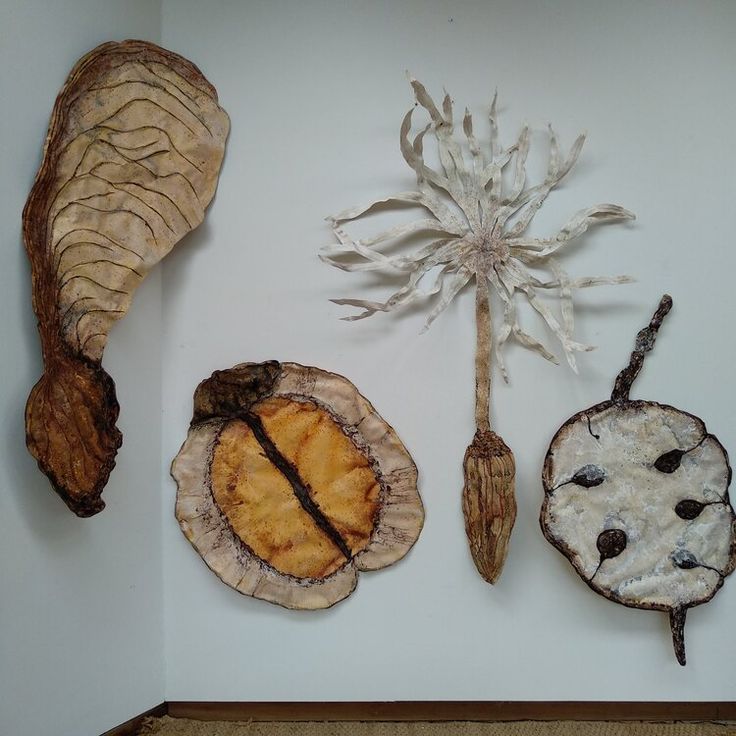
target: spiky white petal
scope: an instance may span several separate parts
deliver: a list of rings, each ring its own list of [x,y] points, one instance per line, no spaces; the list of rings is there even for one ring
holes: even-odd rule
[[[417,177],[417,191],[402,192],[342,212],[329,218],[338,243],[321,248],[320,259],[344,271],[387,270],[410,273],[405,284],[384,302],[350,299],[332,300],[339,304],[358,307],[365,311],[344,319],[353,320],[401,308],[418,299],[439,296],[427,319],[425,330],[473,277],[497,294],[503,305],[503,316],[495,333],[494,350],[503,378],[508,379],[502,356],[502,347],[511,338],[555,363],[557,359],[542,343],[525,332],[517,322],[515,300],[517,294],[525,298],[559,340],[570,366],[576,371],[574,353],[592,348],[573,340],[573,290],[604,284],[623,284],[633,280],[627,276],[570,278],[553,256],[594,225],[635,219],[633,214],[619,205],[602,204],[577,211],[552,238],[531,238],[523,235],[550,193],[576,164],[586,136],[581,134],[563,159],[556,133],[549,127],[550,150],[546,176],[542,182],[532,186],[527,183],[526,161],[530,150],[530,129],[524,125],[515,143],[505,150],[498,142],[497,95],[493,97],[489,119],[492,133],[486,151],[476,140],[471,113],[466,109],[461,123],[464,140],[455,138],[452,100],[446,93],[440,109],[423,85],[412,77],[410,81],[418,105],[428,113],[431,121],[410,140],[414,107],[407,112],[400,127],[400,151]],[[397,208],[407,204],[420,206],[431,216],[389,228],[372,237],[353,240],[342,225],[366,216],[377,204]],[[442,236],[406,255],[386,255],[377,248],[418,233],[433,233]],[[424,139],[429,132],[435,137],[441,171],[428,166],[424,157]],[[557,289],[560,302],[560,319],[540,299],[537,290]],[[528,271],[528,267],[550,270],[551,278],[544,282]],[[422,280],[434,278],[428,289]],[[511,174],[503,179],[508,166]]]

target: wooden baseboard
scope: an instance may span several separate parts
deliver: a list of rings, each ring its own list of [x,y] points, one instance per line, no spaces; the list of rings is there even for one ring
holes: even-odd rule
[[[501,701],[413,701],[391,702],[213,702],[172,701],[167,703],[169,716],[176,718],[187,718],[199,720],[252,721],[477,721],[481,722],[531,720],[646,721],[717,721],[736,720],[736,702],[597,702]]]
[[[138,735],[144,719],[148,717],[160,717],[168,713],[168,707],[166,703],[162,703],[145,712],[105,732],[102,736],[136,736]]]
[[[650,702],[496,701],[409,701],[375,702],[226,702],[173,701],[163,703],[106,732],[101,736],[137,736],[145,718],[167,716],[198,720],[247,721],[470,721],[484,722],[529,720],[542,721],[572,720],[589,721],[736,721],[736,702]]]

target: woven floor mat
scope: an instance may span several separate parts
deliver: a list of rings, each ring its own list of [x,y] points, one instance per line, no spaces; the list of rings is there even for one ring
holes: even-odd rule
[[[736,725],[721,725],[709,723],[580,722],[575,721],[494,723],[460,722],[421,722],[407,723],[397,722],[239,722],[201,721],[165,717],[148,721],[140,732],[141,736],[736,736]]]

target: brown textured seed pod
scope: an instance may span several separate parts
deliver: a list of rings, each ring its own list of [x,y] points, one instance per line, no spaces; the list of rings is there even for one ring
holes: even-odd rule
[[[194,413],[188,436],[171,468],[178,486],[176,515],[184,534],[219,578],[242,593],[294,609],[325,609],[349,595],[356,586],[358,571],[382,569],[402,558],[415,542],[423,525],[423,507],[416,487],[417,469],[395,432],[346,378],[315,368],[273,361],[258,364],[248,363],[215,373],[196,388]]]
[[[485,277],[478,273],[476,293],[476,328],[477,338],[475,362],[475,411],[476,431],[472,442],[466,450],[463,463],[464,481],[462,504],[467,539],[473,561],[482,578],[494,585],[502,572],[508,552],[508,547],[516,516],[515,483],[515,463],[513,453],[500,436],[491,430],[490,417],[491,374],[490,367],[491,328],[490,309]]]
[[[473,560],[479,573],[487,582],[494,584],[500,575],[508,552],[508,546],[516,516],[515,483],[515,463],[513,454],[500,436],[493,432],[479,430],[465,453],[463,466],[464,470],[463,505],[466,532]]]
[[[60,496],[77,516],[90,516],[105,508],[101,496],[123,437],[115,425],[119,410],[113,380],[100,365],[110,326],[127,312],[134,292],[146,274],[185,235],[201,223],[215,191],[229,127],[228,115],[219,107],[215,89],[191,62],[150,42],[126,41],[98,46],[75,65],[53,108],[40,168],[23,213],[24,242],[31,263],[33,307],[38,319],[45,373],[31,391],[25,410],[27,447]]]

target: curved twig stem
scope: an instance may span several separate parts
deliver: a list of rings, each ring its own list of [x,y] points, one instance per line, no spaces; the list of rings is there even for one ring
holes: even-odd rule
[[[616,403],[622,403],[628,401],[631,387],[642,367],[646,353],[652,350],[659,329],[665,317],[671,309],[673,302],[671,296],[664,294],[661,299],[657,308],[648,326],[640,331],[636,338],[634,351],[632,352],[629,364],[617,376],[611,396],[611,400]]]
[[[674,648],[677,659],[680,665],[685,666],[686,662],[685,644],[684,637],[684,628],[686,619],[687,609],[683,607],[670,610],[669,615]]]
[[[477,431],[490,431],[490,401],[491,381],[490,364],[491,342],[491,324],[488,281],[486,275],[480,269],[476,273],[476,328],[477,334],[475,364],[475,418]]]

